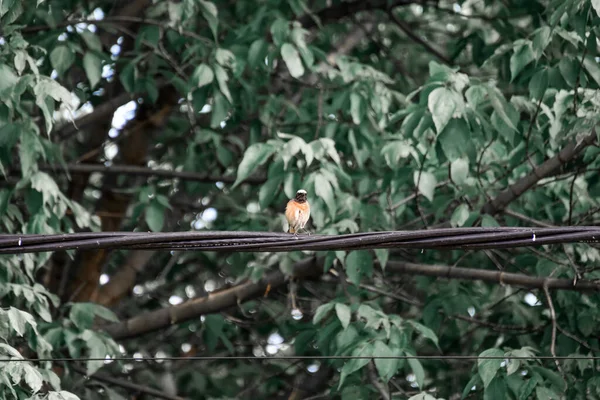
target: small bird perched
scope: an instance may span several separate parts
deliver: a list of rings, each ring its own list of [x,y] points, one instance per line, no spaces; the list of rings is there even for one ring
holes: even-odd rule
[[[302,189],[298,190],[294,199],[289,200],[286,207],[285,215],[289,225],[288,233],[293,233],[295,236],[301,228],[306,231],[305,226],[310,216],[310,205],[307,199],[307,194],[306,190]]]

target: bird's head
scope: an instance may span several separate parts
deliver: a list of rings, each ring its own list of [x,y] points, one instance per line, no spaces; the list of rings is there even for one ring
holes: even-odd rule
[[[306,201],[307,199],[307,191],[303,189],[301,189],[296,192],[295,200],[298,202],[302,203]]]

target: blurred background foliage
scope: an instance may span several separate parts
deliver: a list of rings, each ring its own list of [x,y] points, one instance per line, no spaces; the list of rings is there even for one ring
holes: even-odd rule
[[[324,234],[439,227],[597,225],[600,187],[596,124],[600,116],[599,1],[591,0],[418,1],[414,0],[165,1],[161,0],[1,0],[0,5],[0,195],[0,225],[3,232],[41,234],[92,230],[159,231],[217,230],[283,231],[285,202],[300,188],[307,189],[312,209],[309,231]],[[599,296],[595,293],[533,290],[474,281],[400,274],[385,266],[393,260],[466,267],[572,279],[598,280],[599,252],[591,243],[486,251],[373,251],[265,254],[138,251],[81,251],[2,256],[0,331],[2,354],[12,357],[118,357],[315,355],[517,355],[532,360],[282,360],[194,361],[184,360],[11,363],[0,364],[0,398],[71,399],[389,398],[400,399],[600,399],[597,361],[540,362],[534,356],[598,355]],[[230,297],[233,290],[278,270],[288,274],[307,261],[313,270],[310,279],[290,279],[255,298],[238,298],[237,307],[223,307],[179,321],[169,319],[153,334],[108,335],[136,316],[144,316],[211,293]]]

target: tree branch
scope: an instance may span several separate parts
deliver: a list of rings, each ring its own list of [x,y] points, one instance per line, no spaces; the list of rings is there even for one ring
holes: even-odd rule
[[[182,304],[157,310],[117,323],[105,326],[104,330],[116,340],[130,338],[159,330],[174,324],[183,322],[201,315],[220,312],[228,308],[263,295],[268,285],[273,290],[285,284],[287,278],[281,271],[277,270],[269,273],[258,282],[246,281],[235,286],[218,292],[211,293],[207,296],[191,300]],[[520,274],[489,270],[484,270],[438,265],[428,265],[397,261],[388,261],[385,271],[413,275],[418,275],[463,280],[479,280],[492,283],[513,285],[518,287],[543,289],[545,283],[549,289],[557,289],[579,291],[600,291],[600,283],[586,280],[580,280],[575,283],[570,279],[535,277]],[[318,276],[322,274],[323,259],[308,258],[300,261],[294,265],[292,276],[299,279]]]
[[[410,39],[424,47],[427,51],[435,56],[447,65],[451,66],[454,63],[449,59],[439,51],[431,46],[431,45],[422,39],[413,32],[412,31],[407,24],[394,14],[391,8],[388,13],[389,16],[396,24]]]
[[[388,0],[358,0],[350,2],[345,2],[343,1],[334,6],[322,9],[313,14],[306,14],[298,19],[304,28],[309,29],[321,24],[325,24],[336,21],[342,18],[347,17],[362,11],[392,8],[400,6],[404,6],[420,2],[417,0],[394,0],[389,4]]]
[[[587,147],[595,143],[597,139],[597,135],[594,128],[592,133],[578,142],[571,142],[566,147],[553,157],[547,160],[527,175],[510,186],[493,199],[487,202],[483,207],[482,212],[493,215],[505,208],[510,203],[515,200],[532,187],[542,179],[550,175],[561,166],[572,160],[582,151]]]
[[[177,178],[185,180],[207,183],[223,182],[224,183],[232,183],[236,181],[236,176],[212,176],[205,173],[200,173],[188,171],[179,171],[160,169],[155,169],[132,165],[118,165],[106,166],[102,164],[67,164],[67,171],[75,174],[96,172],[111,175],[121,175],[152,176],[167,178]],[[265,176],[252,176],[243,181],[246,183],[257,184],[263,183],[267,180]],[[64,170],[62,165],[41,165],[39,169],[51,172]]]
[[[124,339],[138,336],[203,315],[220,312],[228,308],[236,306],[245,301],[264,295],[268,285],[272,289],[282,286],[288,279],[279,269],[266,274],[259,282],[245,281],[235,286],[221,291],[211,293],[207,296],[194,299],[179,305],[160,309],[122,322],[106,326],[105,330],[115,339]],[[293,268],[292,276],[299,278],[305,278],[322,274],[322,261],[314,258],[307,258],[296,263]]]
[[[116,272],[110,281],[105,285],[98,288],[92,299],[96,303],[106,306],[111,306],[117,303],[125,294],[129,293],[132,288],[135,284],[138,273],[143,270],[156,253],[156,251],[138,250],[134,250],[129,253],[126,259]]]
[[[185,400],[185,398],[177,396],[173,396],[147,386],[137,384],[124,380],[115,378],[102,374],[93,374],[88,376],[86,371],[84,369],[77,366],[70,366],[74,371],[90,379],[127,389],[131,391],[143,393],[148,395],[167,400]]]
[[[558,361],[556,358],[556,338],[557,326],[556,313],[553,304],[552,299],[549,292],[548,285],[544,282],[543,289],[548,305],[550,311],[550,315],[552,324],[552,329],[550,350],[551,354],[554,359],[555,364],[558,370],[563,376],[564,379],[564,374]]]
[[[92,112],[74,120],[66,123],[52,135],[55,136],[60,140],[64,140],[75,134],[79,131],[108,118],[111,118],[113,113],[121,106],[134,97],[130,93],[124,92],[117,96],[105,101],[94,108]]]
[[[462,280],[478,280],[486,282],[510,285],[531,289],[534,288],[543,289],[545,283],[547,283],[549,289],[554,289],[578,291],[582,292],[589,291],[600,291],[600,282],[590,281],[579,281],[574,285],[572,279],[537,277],[514,273],[509,273],[500,271],[458,267],[439,265],[428,265],[397,261],[387,261],[386,270],[413,275],[419,275]]]
[[[391,396],[390,395],[389,388],[381,382],[379,380],[375,366],[374,361],[370,361],[368,365],[368,375],[372,385],[376,388],[380,395],[382,400],[390,400]]]

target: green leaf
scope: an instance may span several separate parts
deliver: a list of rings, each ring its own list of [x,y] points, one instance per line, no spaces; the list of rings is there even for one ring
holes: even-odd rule
[[[550,42],[551,38],[551,30],[549,26],[544,26],[538,29],[537,29],[533,38],[532,47],[533,52],[535,57],[535,59],[539,59],[543,53],[545,49]]]
[[[465,96],[469,105],[475,110],[479,104],[483,102],[486,94],[486,88],[481,85],[474,85],[469,87],[465,93]]]
[[[396,373],[398,366],[398,359],[386,358],[374,358],[374,362],[379,375],[383,381],[387,383]],[[380,340],[376,340],[374,344],[373,355],[376,357],[380,357],[382,356],[387,357],[392,356],[399,355],[400,351],[393,351],[384,343]]]
[[[441,133],[440,132],[437,139],[440,142],[442,149],[448,160],[453,161],[464,156],[467,147],[471,139],[470,134],[470,130],[466,122],[463,118],[455,118],[450,120]]]
[[[468,205],[463,203],[458,206],[454,211],[451,217],[450,222],[453,227],[462,227],[469,217],[470,213]]]
[[[92,334],[87,336],[86,344],[89,349],[90,354],[90,358],[95,359],[101,359],[106,357],[107,353],[107,349],[106,345],[100,338],[97,334]],[[86,363],[86,372],[88,376],[92,375],[100,369],[104,364],[104,360],[88,360]],[[90,331],[85,331],[84,335],[89,332]]]
[[[148,97],[153,104],[155,104],[158,99],[159,94],[155,79],[151,79],[145,78],[144,80],[143,78],[144,86],[145,91],[146,89],[147,95]]]
[[[579,72],[579,62],[573,58],[569,57],[563,57],[558,65],[560,71],[567,84],[571,87],[575,87],[577,79]]]
[[[435,176],[431,173],[424,171],[418,172],[420,171],[414,171],[414,183],[418,188],[420,193],[424,196],[430,201],[433,201],[434,193],[437,182]]]
[[[417,154],[415,150],[411,144],[407,141],[394,140],[385,144],[382,149],[381,152],[387,164],[392,170],[396,170],[401,167],[400,158],[405,158],[412,155],[417,159]]]
[[[211,114],[211,120],[210,124],[211,128],[216,129],[227,119],[229,110],[229,104],[227,100],[220,91],[215,89],[213,97],[212,109]]]
[[[259,191],[259,203],[262,210],[267,209],[277,195],[279,191],[279,187],[283,182],[283,176],[277,176],[267,180],[261,187]]]
[[[341,323],[343,328],[346,329],[348,326],[350,322],[351,318],[351,311],[350,307],[342,303],[336,303],[335,308],[337,316]]]
[[[254,68],[260,65],[264,65],[268,52],[268,44],[265,40],[261,38],[254,41],[251,45],[249,49],[248,56],[248,64]]]
[[[329,180],[323,175],[323,174],[319,173],[315,175],[315,182],[314,186],[315,190],[315,194],[323,200],[327,206],[330,215],[333,220],[337,211],[337,204],[335,200],[332,186]]]
[[[281,18],[277,18],[271,25],[270,30],[274,42],[277,46],[281,46],[288,38],[290,31],[289,22]]]
[[[17,0],[13,1],[5,0],[2,2],[0,2],[0,11],[1,9],[0,15],[2,15],[2,25],[8,25],[14,22],[24,11],[23,6],[23,2]]]
[[[518,74],[523,70],[523,68],[533,61],[535,59],[534,54],[532,48],[531,41],[516,48],[513,54],[510,59],[511,82],[513,81]]]
[[[49,392],[48,399],[49,400],[80,400],[80,398],[73,394],[69,392],[61,390],[62,391],[54,392]],[[110,400],[116,400],[111,398],[110,398]]]
[[[19,148],[19,159],[21,164],[22,176],[30,176],[34,171],[35,162],[43,151],[42,147],[39,141],[39,137],[33,132],[29,130],[26,130],[21,133],[21,142]]]
[[[290,140],[284,145],[280,153],[281,156],[284,163],[284,169],[287,169],[289,161],[299,152],[302,150],[305,154],[308,148],[311,156],[312,156],[312,148],[306,144],[306,142],[301,138],[297,136],[292,136]]]
[[[456,109],[456,104],[454,100],[454,92],[444,87],[439,87],[431,92],[428,97],[428,108],[433,118],[437,133],[442,132],[452,117],[452,116]]]
[[[213,82],[214,78],[214,74],[211,68],[207,65],[203,63],[196,67],[192,76],[193,81],[196,86],[201,87],[205,86]]]
[[[365,275],[371,276],[373,271],[373,258],[370,252],[366,250],[350,251],[345,259],[345,269],[349,280],[355,285],[359,285],[361,277]]]
[[[218,64],[214,64],[214,70],[220,90],[230,103],[233,103],[232,97],[227,84],[228,78],[226,71]]]
[[[529,91],[531,96],[534,100],[538,100],[542,98],[548,86],[548,72],[546,67],[535,74],[530,81],[529,86]]]
[[[214,37],[216,41],[218,38],[217,30],[218,28],[218,10],[214,3],[210,1],[203,0],[199,0],[200,8],[203,16],[207,21]]]
[[[519,390],[518,395],[518,400],[527,400],[531,394],[538,383],[538,379],[536,375],[532,375],[530,379],[527,380],[525,384],[523,384]]]
[[[71,307],[69,317],[74,324],[80,329],[83,330],[91,328],[96,316],[112,322],[118,322],[117,316],[111,311],[100,305],[92,303],[74,303]]]
[[[364,100],[360,94],[355,92],[350,93],[351,107],[351,113],[352,119],[354,124],[358,125],[361,123],[365,110]]]
[[[425,373],[423,367],[421,363],[418,359],[412,358],[408,358],[407,361],[415,376],[417,384],[420,389],[423,389],[424,385]],[[407,353],[407,355],[413,355],[408,353]]]
[[[37,171],[31,178],[31,187],[43,195],[43,203],[46,204],[52,200],[56,200],[61,196],[61,192],[53,178],[51,178],[46,172]]]
[[[23,359],[23,356],[16,349],[9,345],[4,343],[0,343],[0,349],[2,349],[5,354],[17,359]]]
[[[557,373],[547,368],[539,366],[531,366],[531,369],[535,372],[539,374],[548,382],[552,385],[552,388],[561,393],[565,392],[567,388],[567,385],[564,379]]]
[[[43,383],[43,378],[40,373],[36,368],[29,364],[25,363],[23,366],[24,376],[26,384],[32,389],[33,393],[37,393],[41,390]]]
[[[145,220],[147,224],[151,231],[156,232],[161,231],[164,225],[165,211],[165,207],[161,204],[153,200],[146,209],[145,216]]]
[[[516,126],[519,120],[519,113],[511,103],[507,103],[503,109],[501,113],[496,110],[492,113],[491,120],[492,125],[510,144],[514,143],[514,137],[515,131],[512,127]]]
[[[600,0],[591,0],[591,4],[594,9],[595,10],[597,15],[600,16]]]
[[[328,138],[320,138],[319,140],[311,143],[311,145],[314,143],[320,145],[320,147],[336,164],[341,165],[341,161],[339,156],[335,147],[335,143],[332,139]],[[322,159],[322,157],[317,155],[317,150],[313,148],[316,158]]]
[[[95,54],[90,52],[86,52],[83,59],[83,63],[84,69],[89,80],[92,88],[93,88],[99,83],[101,79],[102,69],[102,60]]]
[[[51,96],[54,100],[66,103],[70,103],[73,97],[71,93],[57,82],[49,78],[41,78],[38,82],[34,88],[34,93],[38,96]]]
[[[0,64],[0,95],[3,95],[11,89],[17,82],[19,78],[18,77],[9,66],[4,64]]]
[[[99,35],[93,33],[87,30],[83,30],[80,34],[80,35],[86,44],[89,50],[95,51],[98,52],[102,52],[103,48],[102,49],[102,44],[100,40]]]
[[[487,214],[484,214],[482,217],[481,226],[484,227],[499,227],[500,225],[495,219],[495,218]]]
[[[135,89],[135,82],[137,78],[137,71],[136,66],[132,61],[123,67],[119,75],[119,78],[123,86],[128,93],[134,93]]]
[[[235,64],[235,55],[229,50],[222,48],[218,48],[215,53],[215,59],[221,66],[226,67],[233,67]]]
[[[459,158],[451,162],[450,169],[450,176],[452,180],[455,184],[459,186],[465,184],[467,180],[469,172],[469,162],[468,158],[464,157],[465,158]]]
[[[541,386],[537,386],[536,389],[536,399],[539,400],[561,400],[561,396],[552,390],[548,388]]]
[[[600,66],[598,66],[598,62],[593,58],[589,56],[588,56],[583,59],[583,66],[590,75],[597,85],[600,85]]]
[[[474,392],[472,389],[478,385],[481,381],[481,380],[478,374],[474,374],[464,388],[461,395],[461,399],[465,399],[470,393]]]
[[[408,400],[435,400],[437,399],[433,396],[425,392],[421,392],[408,398]]]
[[[501,367],[502,359],[478,359],[478,372],[483,382],[485,388],[487,388],[490,383],[495,376],[497,372]],[[492,357],[504,356],[504,351],[503,353],[500,349],[492,348],[484,351],[478,356],[483,357],[487,357],[494,356]]]
[[[506,382],[501,378],[497,375],[484,389],[484,400],[491,400],[504,399],[508,398],[507,393]]]
[[[281,48],[281,55],[292,77],[297,78],[301,77],[305,71],[299,54],[296,48],[292,44],[288,43],[284,43]]]
[[[437,335],[435,334],[433,330],[428,327],[417,322],[412,320],[407,320],[407,322],[411,325],[422,335],[426,338],[429,339],[439,348],[439,344]]]
[[[336,304],[337,303],[326,303],[321,305],[317,308],[313,317],[313,324],[318,324],[325,317],[326,317],[329,312],[333,309]]]
[[[37,325],[32,315],[26,312],[20,310],[11,306],[7,312],[8,317],[10,322],[10,326],[19,336],[23,337],[26,332],[26,326],[29,324],[34,330]]]
[[[59,76],[63,76],[66,71],[71,67],[75,60],[75,55],[69,47],[65,45],[59,45],[50,52],[49,60],[52,66],[57,72]]]
[[[346,362],[342,368],[341,373],[338,389],[342,386],[347,376],[359,370],[369,363],[371,359],[365,358],[356,358],[350,360]],[[362,344],[361,348],[356,348],[352,353],[353,356],[359,356],[364,357],[373,355],[373,345],[369,344]]]
[[[15,68],[18,74],[21,75],[25,68],[26,64],[26,55],[25,51],[21,50],[22,51],[16,51],[15,53],[14,62]]]
[[[266,143],[256,143],[247,148],[241,161],[238,168],[236,180],[232,187],[233,189],[237,186],[261,165],[266,162],[269,157],[277,150],[273,145]]]
[[[377,259],[382,270],[385,270],[386,265],[389,258],[389,249],[375,249],[374,251]]]

